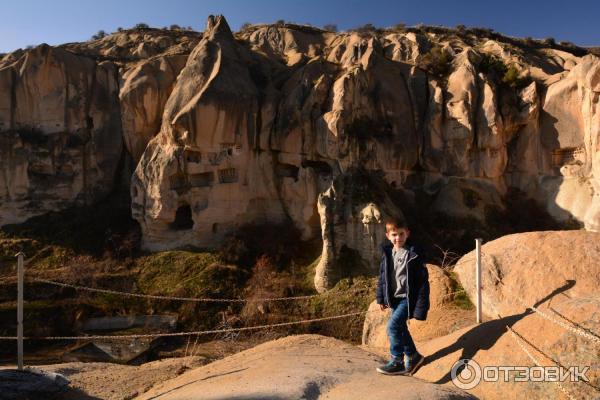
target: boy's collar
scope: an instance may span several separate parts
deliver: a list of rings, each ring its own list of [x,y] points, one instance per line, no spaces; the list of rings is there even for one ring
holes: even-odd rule
[[[391,252],[393,249],[393,245],[389,240],[385,240],[381,245],[382,250]],[[417,255],[416,254],[415,247],[411,244],[410,243],[406,242],[403,248],[410,252],[409,253]]]

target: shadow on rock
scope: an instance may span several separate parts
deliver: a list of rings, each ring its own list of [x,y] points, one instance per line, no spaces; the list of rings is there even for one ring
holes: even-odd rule
[[[480,350],[487,350],[491,348],[506,331],[506,326],[511,327],[518,321],[534,312],[528,309],[525,312],[489,321],[476,326],[462,335],[450,346],[443,348],[432,354],[427,356],[425,361],[427,364],[431,363],[457,351],[463,350],[457,360],[462,359],[473,359],[476,353]],[[537,307],[560,293],[566,291],[575,285],[576,280],[568,280],[566,284],[556,289],[535,304],[534,307]],[[451,381],[451,371],[449,371],[444,376],[434,383],[443,384]],[[457,373],[461,372],[458,369]]]
[[[30,371],[21,371],[10,369],[0,370],[0,400],[73,400],[99,400],[99,398],[91,396],[77,389],[71,389],[68,387],[69,381],[61,375],[46,372],[34,368]]]

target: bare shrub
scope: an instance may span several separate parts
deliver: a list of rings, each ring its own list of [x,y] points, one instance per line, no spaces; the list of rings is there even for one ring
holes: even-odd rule
[[[263,322],[268,319],[268,315],[270,310],[270,302],[258,301],[261,299],[277,297],[283,297],[283,291],[279,284],[282,279],[278,279],[277,268],[269,256],[263,254],[256,262],[252,270],[252,276],[248,281],[246,288],[246,297],[249,301],[245,305],[240,314],[242,318],[248,323]]]

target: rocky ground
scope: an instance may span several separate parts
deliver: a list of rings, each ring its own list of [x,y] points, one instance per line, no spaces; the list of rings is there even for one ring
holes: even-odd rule
[[[189,372],[167,383],[158,385],[140,397],[140,399],[187,399],[200,396],[205,399],[352,399],[369,398],[404,393],[402,397],[412,399],[426,398],[433,399],[467,399],[472,397],[455,389],[433,385],[420,380],[408,377],[389,377],[378,374],[374,369],[384,360],[369,352],[333,339],[314,335],[299,335],[270,342],[228,358]]]
[[[19,387],[10,391],[8,385],[3,385],[4,392],[0,395],[1,399],[9,399],[26,398],[30,399],[85,400],[99,399],[108,400],[120,400],[131,399],[147,391],[155,384],[174,378],[188,369],[205,364],[205,359],[198,357],[173,358],[144,364],[140,366],[131,366],[108,363],[85,363],[77,362],[45,365],[37,368],[42,371],[59,374],[69,380],[68,388],[60,387],[59,383],[49,382],[35,390],[31,387],[33,382],[40,381],[35,375],[29,376],[28,380],[19,383]],[[6,370],[0,370],[0,377],[7,373]]]

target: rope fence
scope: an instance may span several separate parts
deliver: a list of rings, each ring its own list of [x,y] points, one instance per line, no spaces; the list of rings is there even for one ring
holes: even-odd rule
[[[536,366],[540,367],[542,366],[539,362],[524,345],[519,338],[517,333],[507,325],[506,326],[507,330],[511,333],[511,337],[515,340],[517,344],[520,348]],[[553,381],[566,396],[571,400],[577,400],[559,381]]]
[[[116,295],[124,297],[142,298],[147,299],[176,301],[199,302],[226,303],[271,302],[294,300],[306,300],[327,295],[332,292],[326,292],[322,294],[318,294],[298,296],[267,298],[243,299],[226,299],[185,297],[158,295],[152,295],[119,291],[99,288],[94,288],[60,282],[39,278],[28,278],[28,280],[52,285],[60,287],[71,288],[77,290],[98,293]],[[360,289],[353,289],[354,291],[358,291]]]
[[[249,327],[231,328],[214,330],[166,333],[137,334],[131,335],[97,335],[75,336],[56,336],[34,337],[23,337],[23,339],[30,340],[78,340],[83,339],[88,340],[111,339],[140,339],[145,338],[174,337],[200,335],[247,331],[264,329],[304,324],[341,319],[366,314],[370,311],[362,311],[332,316],[296,321],[254,326]],[[0,340],[18,340],[17,336],[0,336]]]

